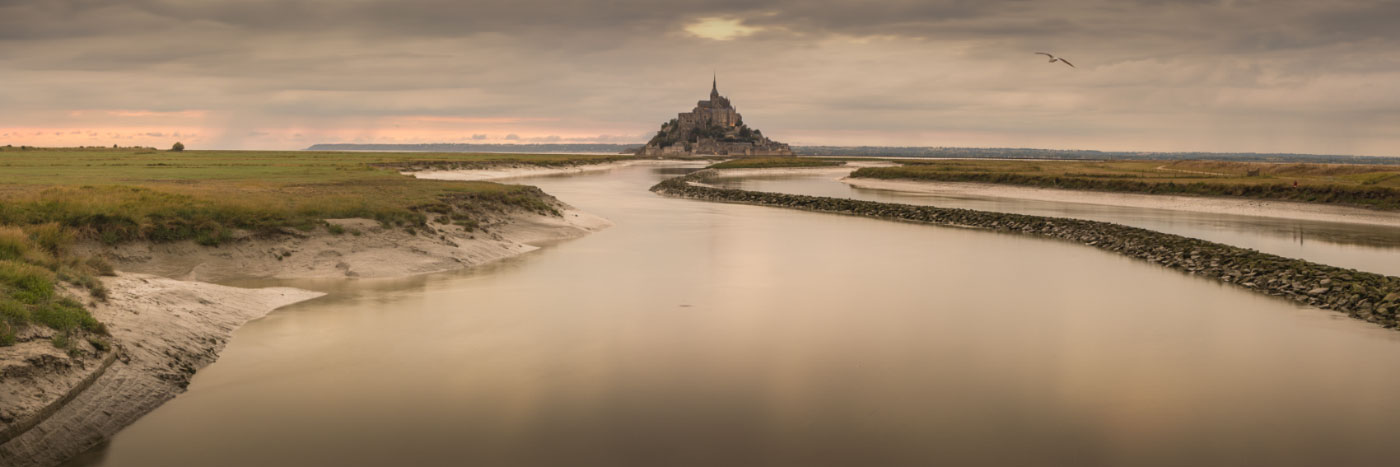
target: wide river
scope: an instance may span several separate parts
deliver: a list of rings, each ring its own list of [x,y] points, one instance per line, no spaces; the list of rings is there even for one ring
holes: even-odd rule
[[[662,198],[646,189],[668,175],[653,167],[632,167],[601,174],[523,180],[617,224],[608,230],[475,270],[385,281],[294,282],[289,285],[332,291],[330,296],[284,308],[239,330],[220,359],[196,375],[189,391],[143,418],[73,465],[131,466],[412,465],[548,466],[951,465],[1394,465],[1400,433],[1400,333],[1079,245],[1021,236],[762,207]]]
[[[1035,215],[1084,219],[1110,222],[1250,248],[1264,252],[1336,266],[1390,275],[1400,276],[1400,228],[1387,226],[1146,208],[1098,204],[1032,200],[1008,197],[915,193],[854,187],[839,181],[843,174],[822,171],[815,175],[763,176],[719,179],[719,185],[747,190],[823,196]]]

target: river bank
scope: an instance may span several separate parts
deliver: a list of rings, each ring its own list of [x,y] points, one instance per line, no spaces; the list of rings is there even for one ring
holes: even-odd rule
[[[984,196],[1043,201],[1093,204],[1140,208],[1163,209],[1209,213],[1283,218],[1327,222],[1352,223],[1400,227],[1400,213],[1343,206],[1332,206],[1295,202],[1234,198],[1123,193],[1033,187],[967,182],[943,182],[844,177],[840,181],[856,188],[896,191],[947,196]]]
[[[726,168],[717,165],[712,167],[717,178],[734,178],[774,176],[817,175],[839,177],[849,175],[852,171],[862,168],[892,167],[898,164],[886,161],[845,161],[838,165],[801,166],[787,167],[780,166],[770,167]]]
[[[1238,198],[1309,203],[1331,206],[1347,206],[1385,211],[1400,211],[1400,166],[1356,164],[1258,163],[1207,161],[1065,161],[1045,162],[1023,161],[945,161],[904,161],[900,167],[870,168],[854,171],[851,177],[949,182],[968,182],[1064,189],[1126,193]]]
[[[93,242],[76,246],[78,255],[104,258],[122,272],[103,281],[109,298],[88,305],[94,317],[106,325],[111,335],[104,342],[80,343],[80,350],[64,352],[43,339],[33,339],[0,349],[4,371],[0,376],[0,421],[4,422],[0,448],[0,463],[9,466],[44,466],[57,464],[97,444],[184,390],[194,372],[215,360],[227,339],[243,324],[283,306],[321,296],[320,292],[286,288],[242,289],[207,282],[259,278],[282,279],[317,278],[392,278],[472,267],[533,251],[543,244],[583,236],[611,225],[610,221],[574,209],[548,197],[553,214],[524,209],[475,216],[470,224],[430,221],[416,228],[389,227],[368,219],[328,219],[325,226],[308,232],[292,231],[271,238],[241,234],[220,246],[204,246],[191,241],[167,243],[135,242],[109,246]]]
[[[1333,310],[1389,328],[1397,327],[1396,314],[1400,307],[1400,278],[1340,268],[1287,258],[1223,244],[1103,222],[853,200],[849,199],[755,192],[701,185],[707,178],[717,176],[713,171],[703,171],[662,182],[651,188],[658,193],[701,200],[753,204],[1025,234],[1066,240],[1140,259],[1191,274],[1213,278],[1222,282],[1285,298],[1304,305]]]
[[[839,166],[837,167],[797,167],[775,168],[746,168],[724,169],[713,169],[716,173],[715,178],[737,178],[771,176],[826,176],[839,177],[849,174],[857,166]]]
[[[430,221],[421,229],[387,228],[370,219],[330,219],[327,226],[308,233],[296,233],[270,238],[248,238],[215,248],[205,247],[189,241],[160,244],[145,242],[113,246],[87,245],[88,253],[104,257],[120,270],[158,275],[183,280],[219,282],[234,279],[262,278],[271,279],[384,278],[448,271],[483,264],[535,250],[538,244],[580,237],[612,225],[605,219],[561,205],[558,215],[521,211],[478,220],[469,226]]]
[[[622,160],[597,163],[584,163],[548,166],[533,164],[511,163],[499,163],[477,166],[438,168],[432,164],[409,168],[400,172],[420,179],[458,181],[491,181],[530,177],[577,174],[604,171],[636,165],[644,165],[670,162],[661,160]]]
[[[716,170],[715,178],[726,178],[798,176],[825,176],[855,188],[925,194],[953,197],[975,196],[1037,201],[1074,203],[1234,215],[1400,227],[1400,212],[1384,211],[1354,207],[1297,202],[1239,198],[1127,193],[1019,186],[1003,184],[853,177],[848,175],[855,170],[870,167],[896,167],[894,163],[882,161],[853,161],[838,167],[752,168]]]
[[[12,426],[24,429],[0,446],[0,464],[17,467],[56,465],[110,437],[126,425],[183,391],[195,371],[214,361],[232,333],[241,325],[283,306],[321,296],[322,293],[284,287],[246,289],[139,274],[123,273],[104,281],[112,293],[107,301],[89,307],[94,316],[106,325],[113,343],[99,362],[63,361],[63,356],[51,356],[29,374],[5,378],[0,385],[7,402],[28,410],[26,414],[17,414]],[[67,385],[74,375],[82,383]]]

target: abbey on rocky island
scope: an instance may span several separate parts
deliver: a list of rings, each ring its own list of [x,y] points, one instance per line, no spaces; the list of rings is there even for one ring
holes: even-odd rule
[[[709,100],[700,100],[692,111],[678,114],[678,117],[663,124],[657,134],[639,151],[639,155],[652,156],[727,155],[734,156],[778,156],[794,155],[788,145],[770,140],[758,130],[751,129],[743,123],[742,118],[727,98],[717,92],[717,78],[713,83]]]

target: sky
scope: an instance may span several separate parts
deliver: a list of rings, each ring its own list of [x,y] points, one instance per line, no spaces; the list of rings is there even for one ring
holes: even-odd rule
[[[306,0],[0,0],[0,144],[55,146],[120,144],[167,147],[179,140],[191,149],[299,149],[318,143],[642,143],[666,121],[708,96],[712,75],[749,124],[775,140],[796,145],[868,145],[1400,155],[1400,1],[1311,0],[1225,1],[1114,0],[1010,1],[737,0],[668,2],[651,0]],[[1077,67],[1048,62],[1037,50],[1065,57]]]

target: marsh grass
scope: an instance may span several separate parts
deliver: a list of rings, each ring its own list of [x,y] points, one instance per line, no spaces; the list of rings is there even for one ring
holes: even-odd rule
[[[551,211],[542,193],[528,187],[481,182],[420,180],[397,173],[403,166],[459,164],[468,165],[513,164],[554,165],[587,163],[614,160],[617,156],[498,154],[224,151],[151,152],[131,149],[35,149],[0,151],[0,169],[7,175],[0,183],[0,225],[52,224],[63,229],[53,232],[113,244],[139,240],[162,242],[190,240],[213,247],[232,240],[239,229],[255,235],[273,235],[292,229],[311,231],[324,224],[323,219],[359,217],[377,220],[384,226],[421,227],[426,221],[425,209],[448,203],[487,203],[544,212]]]
[[[903,166],[862,168],[852,173],[851,177],[1002,184],[1051,188],[1154,194],[1239,197],[1353,206],[1384,210],[1400,210],[1400,166],[1333,164],[1287,164],[1204,161],[1007,161],[938,160],[934,161],[902,161]]]
[[[106,328],[90,315],[81,303],[59,293],[59,283],[66,282],[87,289],[94,298],[105,301],[108,292],[94,274],[111,274],[111,267],[103,261],[82,260],[68,255],[68,249],[73,237],[50,223],[23,228],[0,226],[0,347],[16,344],[18,331],[29,325],[42,325],[58,331],[52,341],[56,346],[72,351],[68,336],[80,333],[106,334]]]
[[[517,209],[544,214],[558,214],[546,194],[533,187],[490,183],[420,180],[397,172],[405,167],[454,165],[479,166],[498,164],[565,165],[615,160],[616,156],[497,154],[269,151],[157,151],[146,149],[68,149],[0,148],[0,346],[15,344],[17,332],[26,326],[39,325],[57,330],[52,343],[73,352],[73,342],[89,342],[106,331],[74,298],[62,296],[59,284],[66,283],[88,290],[94,299],[104,300],[108,293],[97,276],[114,274],[112,266],[99,258],[75,258],[70,249],[75,241],[92,240],[111,245],[134,241],[169,242],[188,240],[207,246],[223,245],[238,237],[240,231],[259,237],[325,228],[338,235],[346,230],[326,223],[324,219],[357,217],[377,220],[382,226],[424,231],[429,213],[454,219],[476,219]]]

